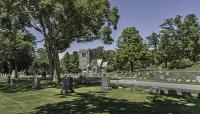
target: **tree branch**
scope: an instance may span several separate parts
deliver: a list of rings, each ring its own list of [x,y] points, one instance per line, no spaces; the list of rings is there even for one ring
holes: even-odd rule
[[[28,11],[28,8],[26,6],[24,6],[25,12],[27,12],[31,19],[32,20],[32,24],[31,24],[33,28],[37,31],[43,34],[43,35],[45,35],[44,31],[41,29],[41,26],[36,23],[35,19],[34,19],[34,17],[30,14],[30,12]],[[33,25],[32,24],[33,24]]]
[[[39,41],[36,41],[36,43],[39,43],[45,41],[45,39],[43,39]]]

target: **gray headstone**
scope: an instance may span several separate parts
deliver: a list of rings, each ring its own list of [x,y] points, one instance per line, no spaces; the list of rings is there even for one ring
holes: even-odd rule
[[[86,83],[86,76],[80,76],[79,78],[79,82],[82,86],[82,84],[85,85]]]
[[[148,72],[146,72],[146,76],[149,76],[151,74]]]
[[[164,95],[165,95],[164,90],[160,90],[158,91],[159,93],[157,94]]]
[[[46,72],[44,72],[46,71],[42,72],[42,78],[45,79],[46,79]]]
[[[61,94],[66,94],[74,92],[73,87],[73,78],[71,77],[64,77],[62,83],[62,87]]]
[[[196,76],[196,81],[200,82],[200,76]]]
[[[15,79],[11,79],[11,86],[15,86],[16,84],[16,80]]]
[[[37,89],[41,88],[40,79],[36,76],[34,76],[34,82],[32,87],[33,89]]]
[[[11,76],[9,75],[7,75],[7,82],[10,83],[11,83]]]
[[[198,93],[198,99],[200,99],[200,93]]]
[[[165,80],[165,77],[163,75],[159,75],[159,79],[161,80]]]
[[[169,74],[168,70],[166,73],[166,76],[170,75]]]
[[[182,92],[182,96],[188,98],[192,98],[192,96],[191,92]]]
[[[192,80],[193,83],[197,82],[197,80]]]
[[[12,70],[11,77],[11,79],[15,79],[16,77],[15,78],[16,74],[15,70]]]
[[[108,77],[102,77],[102,89],[105,90],[110,90],[111,89],[110,84],[110,78]]]
[[[177,96],[177,91],[175,90],[168,90],[168,95]]]

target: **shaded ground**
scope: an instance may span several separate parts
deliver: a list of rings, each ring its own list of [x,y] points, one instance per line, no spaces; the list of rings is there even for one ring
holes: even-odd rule
[[[109,92],[102,92],[100,88],[96,86],[90,87],[84,87],[76,89],[75,93],[65,96],[59,95],[60,89],[54,88],[50,86],[46,81],[45,84],[45,88],[38,90],[34,90],[29,88],[29,84],[31,84],[31,81],[26,83],[22,82],[17,82],[23,85],[17,87],[16,91],[12,91],[16,89],[13,87],[10,91],[8,86],[6,87],[7,84],[3,82],[0,83],[0,113],[3,114],[66,114],[75,113],[81,114],[85,113],[86,114],[100,113],[123,114],[182,114],[200,114],[200,101],[197,99],[186,99],[179,97],[160,96],[147,94],[139,92],[134,90],[128,89],[123,89],[113,90]]]

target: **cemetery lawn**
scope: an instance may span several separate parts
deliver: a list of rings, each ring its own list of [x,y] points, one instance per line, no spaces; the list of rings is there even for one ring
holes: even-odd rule
[[[160,114],[200,114],[200,100],[196,99],[185,99],[181,97],[174,97],[164,96],[152,95],[134,90],[129,88],[119,89],[114,89],[109,92],[102,92],[100,86],[92,86],[82,87],[75,89],[75,93],[70,94],[65,96],[60,95],[60,89],[53,86],[53,84],[47,81],[43,82],[43,89],[37,90],[31,89],[31,81],[19,80],[17,85],[14,89],[4,82],[0,82],[0,114],[67,114],[71,113],[86,114],[100,113],[125,114],[153,114],[151,113]]]

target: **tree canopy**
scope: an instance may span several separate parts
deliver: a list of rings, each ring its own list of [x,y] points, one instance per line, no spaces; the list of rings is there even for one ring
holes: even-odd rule
[[[80,42],[85,42],[92,41],[97,39],[102,41],[106,44],[111,44],[113,40],[111,36],[112,30],[117,28],[117,24],[119,17],[118,12],[118,8],[110,6],[109,0],[94,1],[90,0],[30,0],[21,0],[17,1],[13,0],[5,1],[7,0],[3,0],[0,2],[1,10],[1,17],[3,17],[0,21],[7,21],[7,18],[11,19],[11,17],[15,17],[17,26],[18,24],[22,29],[27,27],[32,28],[41,33],[44,37],[45,45],[46,49],[47,49],[48,55],[51,70],[51,76],[54,81],[60,81],[60,69],[58,53],[63,51],[69,47],[71,43],[75,41]],[[10,30],[13,28],[5,28]],[[9,24],[4,25],[9,27]],[[20,28],[16,28],[17,31]]]

